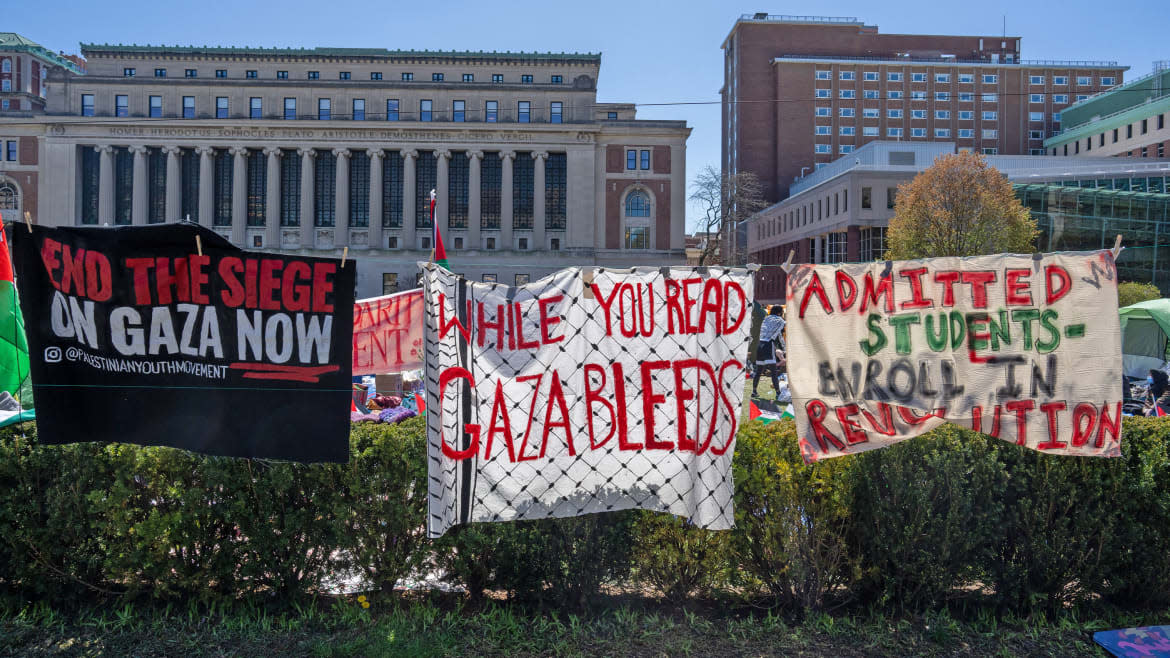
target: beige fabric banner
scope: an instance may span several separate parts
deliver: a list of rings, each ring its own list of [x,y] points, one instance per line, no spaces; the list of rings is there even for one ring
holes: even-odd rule
[[[949,422],[1047,453],[1093,456],[1120,456],[1122,377],[1116,267],[1110,251],[1006,255],[833,265],[796,265],[788,279],[787,306],[790,385],[802,453],[807,462],[889,446]]]

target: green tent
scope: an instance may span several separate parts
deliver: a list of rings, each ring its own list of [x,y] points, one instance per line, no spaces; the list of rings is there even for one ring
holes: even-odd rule
[[[1122,339],[1123,369],[1126,376],[1144,378],[1150,369],[1162,369],[1170,355],[1167,351],[1170,332],[1170,299],[1163,298],[1141,302],[1119,310]]]

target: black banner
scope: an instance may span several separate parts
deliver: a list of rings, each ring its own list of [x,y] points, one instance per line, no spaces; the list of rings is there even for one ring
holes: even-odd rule
[[[267,458],[307,462],[347,461],[351,388],[351,341],[356,264],[332,259],[241,251],[211,230],[190,224],[169,224],[137,227],[46,227],[17,225],[9,229],[27,335],[40,441],[49,444],[102,441],[168,446],[221,456]],[[202,255],[197,252],[196,235],[201,239]]]

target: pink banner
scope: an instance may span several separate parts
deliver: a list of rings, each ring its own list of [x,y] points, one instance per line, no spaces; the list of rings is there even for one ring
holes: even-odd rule
[[[352,358],[352,375],[387,374],[423,368],[423,294],[421,288],[396,294],[356,301],[354,315]]]

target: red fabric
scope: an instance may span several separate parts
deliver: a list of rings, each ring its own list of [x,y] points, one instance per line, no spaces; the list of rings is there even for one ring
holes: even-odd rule
[[[421,413],[426,410],[426,406],[424,398],[422,395],[415,393],[415,399],[418,412]]]
[[[0,228],[0,281],[14,282],[13,270],[8,246],[8,242],[4,231]]]
[[[1155,408],[1156,416],[1160,417],[1162,416],[1166,416],[1167,414],[1161,407],[1156,404],[1155,403]]]
[[[447,257],[441,236],[441,232],[434,218],[435,200],[432,196],[430,203],[430,218],[432,223],[434,234],[434,244],[435,248],[433,261],[437,262],[442,262],[446,261]]]
[[[750,402],[749,415],[750,413],[750,419],[753,420],[760,416],[761,412],[758,406],[754,402]]]

